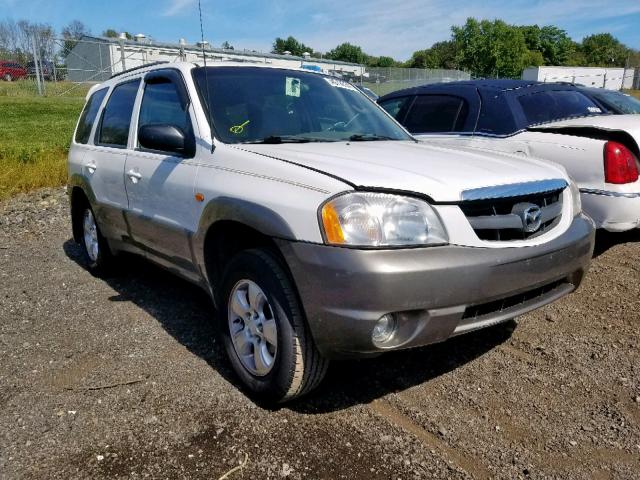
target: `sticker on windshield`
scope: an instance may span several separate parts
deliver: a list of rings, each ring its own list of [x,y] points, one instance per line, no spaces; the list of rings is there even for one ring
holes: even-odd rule
[[[229,131],[234,134],[241,134],[244,132],[244,128],[250,123],[250,119],[244,122],[244,123],[230,127]]]
[[[588,109],[590,113],[602,113],[602,111],[599,107],[593,106],[589,106]]]
[[[357,91],[357,89],[351,84],[347,82],[340,79],[329,77],[324,77],[325,81],[334,87],[342,88],[350,90]]]
[[[291,77],[286,77],[286,81],[285,94],[292,97],[300,97],[301,89],[301,84],[300,79]]]

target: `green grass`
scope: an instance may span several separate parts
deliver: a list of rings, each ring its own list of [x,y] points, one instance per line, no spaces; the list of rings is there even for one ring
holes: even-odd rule
[[[37,188],[65,185],[67,177],[66,158],[75,124],[83,105],[84,97],[39,97],[18,95],[18,88],[11,86],[15,89],[10,91],[16,95],[0,95],[0,199]],[[8,90],[2,85],[3,92]],[[12,82],[17,85],[22,82]]]
[[[637,98],[640,99],[640,90],[626,90],[625,93],[632,95]]]
[[[91,85],[85,84],[77,84],[70,82],[45,82],[44,89],[44,96],[49,97],[63,96],[66,97],[85,97]],[[31,97],[38,96],[37,86],[34,80],[20,80],[12,82],[0,81],[0,97]]]

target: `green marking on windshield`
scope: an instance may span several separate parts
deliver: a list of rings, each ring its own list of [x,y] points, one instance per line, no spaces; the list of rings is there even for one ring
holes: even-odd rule
[[[234,134],[242,134],[244,131],[244,127],[250,123],[250,120],[248,120],[243,123],[243,124],[230,127],[229,131]]]

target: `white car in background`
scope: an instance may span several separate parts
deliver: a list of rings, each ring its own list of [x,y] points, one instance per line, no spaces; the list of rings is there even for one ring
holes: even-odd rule
[[[640,115],[606,115],[601,107],[572,84],[547,84],[516,80],[478,80],[442,84],[433,84],[395,92],[380,98],[378,102],[413,134],[422,140],[449,146],[478,148],[552,160],[564,166],[580,188],[584,211],[594,219],[597,227],[616,232],[629,230],[640,227],[640,183],[638,173],[640,134]]]

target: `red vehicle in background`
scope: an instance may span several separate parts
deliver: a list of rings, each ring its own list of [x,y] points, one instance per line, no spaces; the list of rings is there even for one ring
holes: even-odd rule
[[[0,78],[6,81],[12,81],[18,79],[22,79],[26,78],[28,73],[26,69],[16,62],[10,61],[0,60]]]

